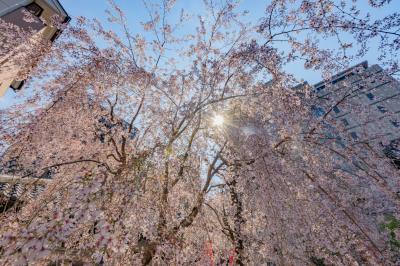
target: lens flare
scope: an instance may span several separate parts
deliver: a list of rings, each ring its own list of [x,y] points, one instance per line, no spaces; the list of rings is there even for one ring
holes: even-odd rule
[[[213,125],[216,126],[222,126],[224,123],[224,117],[220,115],[215,115],[213,119]]]

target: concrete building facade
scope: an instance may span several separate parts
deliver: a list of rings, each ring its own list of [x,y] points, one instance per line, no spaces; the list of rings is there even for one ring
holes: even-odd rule
[[[381,67],[377,65],[368,66],[368,62],[365,61],[336,75],[328,82],[323,81],[316,84],[313,88],[314,96],[312,100],[313,104],[313,111],[316,116],[322,116],[328,112],[338,126],[341,126],[353,143],[367,143],[377,151],[382,151],[393,160],[397,167],[400,167],[399,160],[395,158],[399,151],[396,151],[400,137],[400,82],[383,71]]]
[[[64,23],[68,23],[70,19],[67,13],[58,0],[0,0],[0,19],[5,22],[18,26],[20,29],[34,32],[34,34],[28,38],[42,38],[46,40],[54,41],[58,37],[61,32],[61,30],[51,25],[50,21],[54,15],[58,15],[62,19]],[[23,86],[24,81],[17,78],[19,68],[13,60],[14,55],[12,51],[1,55],[0,56],[0,98],[10,87],[17,91]],[[33,21],[26,21],[25,17],[25,12],[30,12],[33,16]],[[36,64],[38,62],[32,62],[32,64]]]

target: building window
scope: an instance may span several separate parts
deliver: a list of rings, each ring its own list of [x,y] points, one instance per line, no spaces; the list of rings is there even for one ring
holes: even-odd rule
[[[324,109],[321,107],[312,105],[314,106],[311,107],[312,113],[315,117],[320,117],[324,115],[325,113]]]
[[[400,122],[397,120],[392,120],[390,121],[394,127],[398,128],[400,126]]]
[[[369,98],[367,99],[374,100],[375,97],[374,96],[372,93],[368,93],[365,95]]]
[[[43,10],[39,5],[35,3],[32,3],[24,7],[28,10],[28,11],[37,17],[41,17],[39,16],[42,14]]]
[[[383,106],[377,106],[378,110],[383,113],[386,113],[388,110]]]
[[[351,132],[350,134],[353,139],[356,140],[358,139],[358,135],[354,132]]]
[[[61,32],[61,31],[59,28],[53,35],[50,40],[52,42],[53,42],[60,36]]]
[[[383,151],[388,158],[391,159],[391,160],[395,167],[398,167],[396,168],[400,169],[400,139],[395,139],[397,140],[392,140],[390,144],[386,146],[385,147]]]
[[[18,91],[21,90],[21,89],[23,86],[25,82],[24,80],[20,81],[13,81],[10,85],[10,86],[14,91]]]
[[[335,84],[345,79],[346,77],[347,76],[343,76],[339,78],[332,81],[332,84]]]
[[[326,85],[323,85],[315,89],[318,93],[319,92],[326,87],[324,86]]]
[[[39,178],[47,179],[51,179],[53,175],[53,172],[50,170],[46,170]]]
[[[336,105],[335,107],[334,105],[333,110],[335,113],[339,113],[340,111],[340,110]]]
[[[343,148],[345,148],[345,145],[342,138],[339,136],[340,137],[336,137],[336,144]]]
[[[348,126],[349,125],[349,121],[348,123],[347,119],[342,119],[342,121],[344,125],[344,126]]]

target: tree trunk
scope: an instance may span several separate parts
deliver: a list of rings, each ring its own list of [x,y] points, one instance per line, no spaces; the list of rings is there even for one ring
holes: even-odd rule
[[[228,183],[230,190],[231,202],[235,208],[234,221],[234,230],[235,238],[234,249],[237,257],[236,262],[237,265],[244,266],[246,261],[244,246],[244,242],[242,234],[242,226],[244,225],[245,221],[242,215],[243,209],[242,202],[239,194],[236,189],[238,175],[236,173],[233,180]]]

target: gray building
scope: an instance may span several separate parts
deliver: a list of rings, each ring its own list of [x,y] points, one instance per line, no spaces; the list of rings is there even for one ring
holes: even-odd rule
[[[400,139],[400,82],[383,71],[381,67],[377,65],[368,66],[368,62],[365,61],[334,76],[328,82],[324,81],[317,83],[313,88],[312,108],[316,116],[323,116],[328,112],[330,121],[335,123],[337,127],[342,129],[343,135],[348,136],[348,142],[355,146],[358,143],[368,144],[377,151],[385,153],[400,168],[398,144]]]

